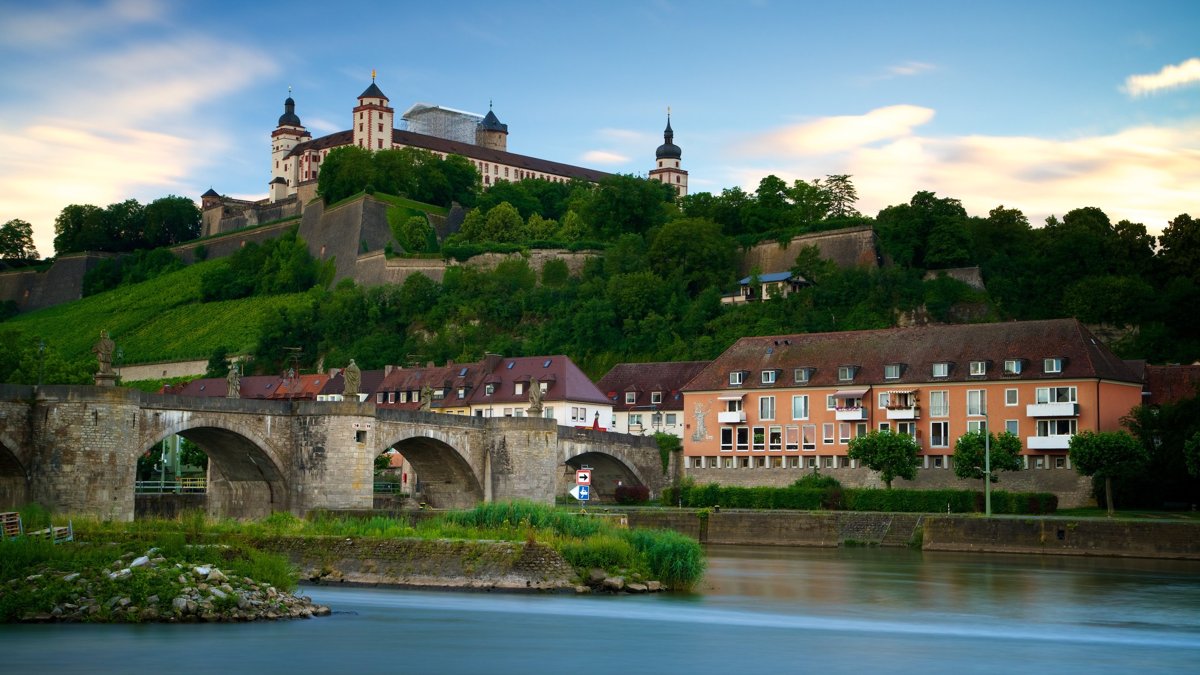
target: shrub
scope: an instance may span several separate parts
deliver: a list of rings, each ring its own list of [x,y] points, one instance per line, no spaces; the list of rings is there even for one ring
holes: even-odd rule
[[[642,485],[618,485],[615,491],[615,499],[618,504],[643,504],[649,501],[649,487]]]

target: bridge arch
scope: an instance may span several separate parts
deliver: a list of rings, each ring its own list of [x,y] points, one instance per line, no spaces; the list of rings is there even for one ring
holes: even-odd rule
[[[596,501],[611,502],[615,501],[616,488],[620,485],[651,487],[651,483],[644,479],[639,469],[625,458],[618,455],[592,449],[584,448],[573,454],[569,451],[565,460],[566,470],[560,485],[559,493],[567,493],[575,484],[575,471],[586,466],[591,468],[591,499]]]
[[[229,423],[219,416],[191,415],[150,430],[139,444],[138,457],[172,436],[179,435],[197,444],[209,458],[206,510],[212,516],[240,518],[261,518],[277,511],[290,510],[289,488],[279,456],[268,442],[251,429]]]
[[[385,438],[385,443],[381,444],[381,453],[394,448],[412,465],[417,478],[414,496],[437,508],[467,508],[485,500],[485,493],[481,482],[475,470],[465,456],[453,445],[448,435],[427,432],[420,435],[410,432],[400,432]]]
[[[27,470],[16,453],[16,449],[20,447],[7,433],[0,432],[0,510],[14,510],[28,501],[28,489]]]

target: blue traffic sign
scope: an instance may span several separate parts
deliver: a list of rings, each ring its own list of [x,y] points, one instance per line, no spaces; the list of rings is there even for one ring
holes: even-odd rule
[[[586,501],[590,500],[590,486],[586,485],[577,485],[568,492],[579,501]]]

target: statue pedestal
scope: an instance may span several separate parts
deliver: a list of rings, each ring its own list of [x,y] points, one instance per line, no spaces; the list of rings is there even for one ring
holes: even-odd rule
[[[112,372],[106,373],[101,373],[99,372],[94,375],[94,382],[96,387],[114,387],[115,385],[116,374]]]

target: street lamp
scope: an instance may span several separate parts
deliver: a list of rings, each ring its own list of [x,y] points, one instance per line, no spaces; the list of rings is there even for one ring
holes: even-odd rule
[[[982,412],[985,419],[985,465],[984,469],[985,487],[985,517],[991,517],[992,513],[991,500],[991,482],[990,459],[990,421],[985,407]]]
[[[40,387],[42,383],[43,372],[44,354],[46,346],[44,339],[39,339],[37,347],[38,355],[38,374],[37,385]]]

